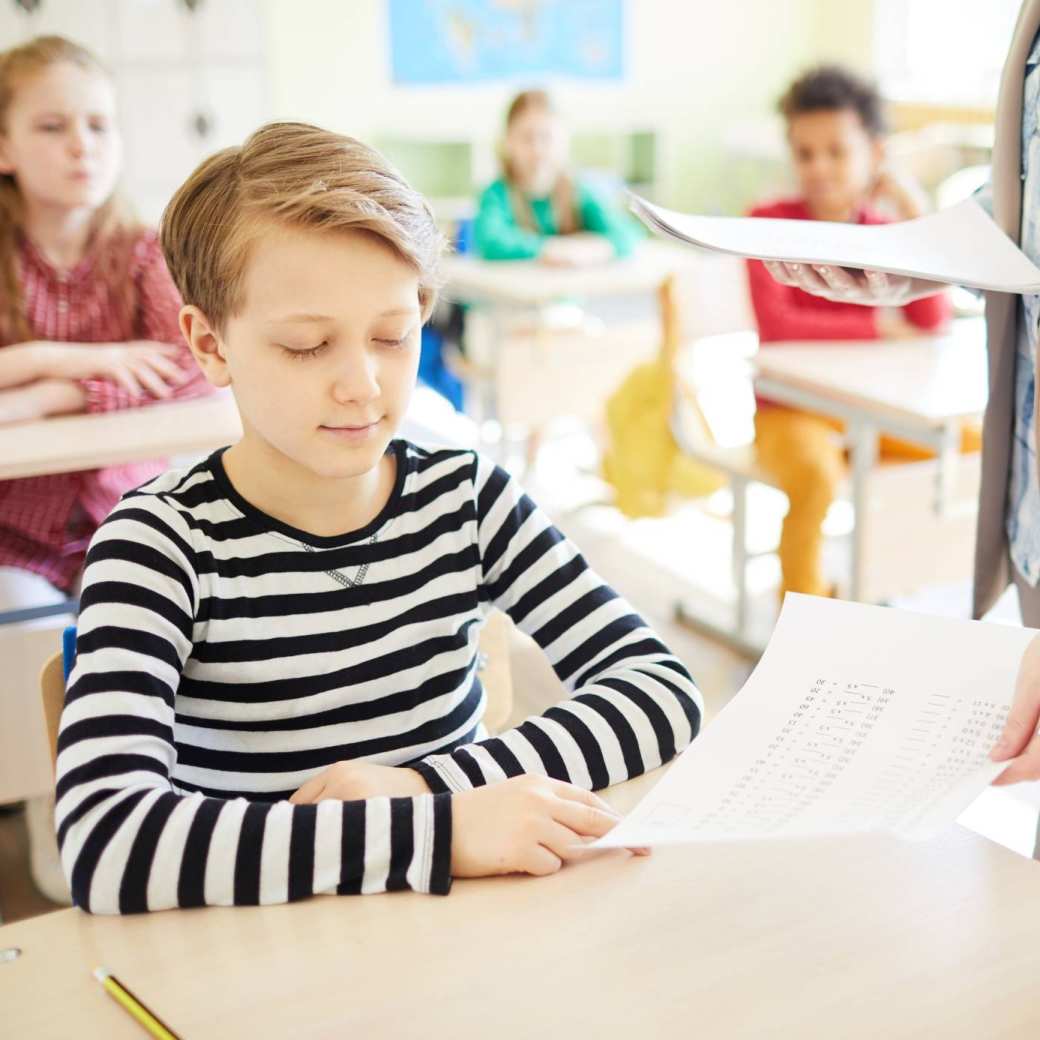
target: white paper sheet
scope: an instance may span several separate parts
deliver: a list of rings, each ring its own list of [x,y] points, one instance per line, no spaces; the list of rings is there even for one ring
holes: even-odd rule
[[[973,199],[914,220],[883,225],[861,225],[824,221],[721,217],[686,215],[658,207],[633,194],[630,198],[631,210],[651,228],[684,242],[712,250],[754,258],[837,265],[857,269],[868,268],[975,288],[1017,293],[1040,293],[1040,271]]]
[[[937,617],[885,608],[789,594],[765,654],[742,690],[681,756],[646,797],[596,846],[649,846],[668,843],[819,836],[882,830],[909,839],[927,838],[952,822],[1004,768],[987,757],[1006,719],[1022,654],[1035,630]]]

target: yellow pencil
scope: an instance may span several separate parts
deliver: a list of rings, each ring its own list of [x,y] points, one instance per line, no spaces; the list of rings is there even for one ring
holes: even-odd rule
[[[178,1036],[150,1011],[107,970],[99,967],[92,972],[104,989],[152,1035],[160,1040],[179,1040]]]

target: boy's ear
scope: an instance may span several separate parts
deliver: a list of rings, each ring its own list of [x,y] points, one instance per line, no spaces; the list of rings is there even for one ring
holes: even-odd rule
[[[231,385],[231,379],[224,353],[224,348],[219,336],[203,312],[195,305],[184,305],[181,310],[179,316],[180,329],[196,361],[209,382],[216,387],[225,387]]]

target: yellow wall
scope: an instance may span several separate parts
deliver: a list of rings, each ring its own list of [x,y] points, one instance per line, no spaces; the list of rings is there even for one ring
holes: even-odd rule
[[[763,186],[760,166],[733,160],[730,150],[735,138],[757,140],[786,81],[809,62],[837,58],[869,67],[870,0],[630,0],[628,11],[629,55],[627,80],[613,85],[561,84],[554,91],[573,125],[591,128],[650,122],[662,129],[666,143],[665,180],[671,205],[713,211],[740,210]],[[273,115],[278,118],[302,118],[362,137],[414,134],[448,138],[499,125],[512,85],[397,87],[390,81],[385,0],[267,0]]]

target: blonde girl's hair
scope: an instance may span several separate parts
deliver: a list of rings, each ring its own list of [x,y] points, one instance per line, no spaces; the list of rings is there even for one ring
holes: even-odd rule
[[[134,243],[142,229],[118,193],[114,192],[94,213],[88,247],[94,257],[96,274],[106,285],[128,337],[132,336],[138,301],[129,274]],[[14,176],[0,173],[0,343],[22,342],[34,338],[21,295],[18,266],[19,241],[24,228],[24,201]],[[8,132],[6,122],[11,103],[22,85],[54,64],[69,63],[108,79],[109,73],[93,54],[78,44],[59,36],[42,36],[0,53],[0,137]]]
[[[163,212],[159,236],[169,269],[186,303],[198,306],[218,330],[237,312],[243,301],[243,280],[251,244],[271,224],[327,232],[360,231],[379,239],[419,273],[419,304],[424,321],[433,309],[439,284],[439,263],[445,243],[429,205],[378,152],[357,140],[307,124],[280,121],[260,127],[241,146],[227,148],[206,159],[179,188]]]
[[[577,208],[574,182],[570,175],[564,171],[550,190],[550,200],[559,233],[566,234],[581,230],[580,215]],[[500,159],[514,217],[518,225],[528,230],[536,230],[537,226],[531,202],[518,187],[515,172],[503,151]],[[557,110],[549,94],[542,89],[530,89],[517,94],[510,103],[506,113],[505,127],[507,132],[516,120],[531,110],[556,116]]]

